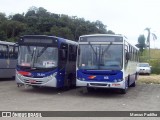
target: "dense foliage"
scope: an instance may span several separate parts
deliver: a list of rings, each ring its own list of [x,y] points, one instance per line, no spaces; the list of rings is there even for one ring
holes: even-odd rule
[[[138,40],[138,44],[135,45],[139,48],[139,49],[142,55],[143,50],[146,48],[145,40],[145,36],[143,35],[139,35]]]
[[[15,41],[17,40],[19,36],[27,34],[35,34],[52,35],[61,37],[77,41],[80,35],[88,34],[101,33],[109,33],[113,34],[115,33],[110,30],[107,32],[106,27],[102,22],[98,20],[95,22],[86,21],[84,18],[79,18],[76,16],[70,16],[62,14],[56,14],[48,12],[47,10],[41,7],[37,8],[35,7],[31,7],[28,11],[27,13],[10,15],[9,17],[5,17],[7,16],[3,13],[0,13],[0,40],[9,41]]]

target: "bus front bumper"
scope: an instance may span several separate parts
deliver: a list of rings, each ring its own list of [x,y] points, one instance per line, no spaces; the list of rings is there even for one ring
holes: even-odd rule
[[[77,78],[76,83],[77,88],[78,86],[81,87],[86,87],[101,88],[117,88],[124,89],[125,87],[126,82],[124,80],[120,82],[111,82],[113,83],[109,82],[96,82],[84,81],[78,79]]]
[[[57,82],[56,78],[52,76],[52,77],[37,78],[32,78],[23,76],[17,73],[16,74],[16,83],[19,84],[33,86],[48,87],[57,87]]]

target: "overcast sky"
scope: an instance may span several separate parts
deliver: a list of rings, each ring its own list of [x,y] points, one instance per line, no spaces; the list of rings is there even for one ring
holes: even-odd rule
[[[143,30],[147,27],[151,28],[152,32],[156,33],[156,34],[158,38],[156,41],[151,40],[151,46],[152,48],[157,47],[155,48],[160,48],[160,0],[0,0],[0,12],[6,13],[7,16],[11,14],[22,13],[26,13],[31,6],[39,7],[43,7],[44,8],[49,12],[60,14],[66,14],[70,16],[76,16],[79,18],[83,18],[86,20],[94,21],[99,20],[103,22],[103,24],[108,25],[107,30],[109,29],[113,31],[118,34],[123,34],[132,42],[130,43],[136,44],[139,35],[142,34],[147,33]]]

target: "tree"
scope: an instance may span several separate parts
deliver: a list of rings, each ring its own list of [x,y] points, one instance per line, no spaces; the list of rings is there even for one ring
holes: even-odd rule
[[[11,15],[11,20],[22,22],[24,23],[25,22],[25,18],[23,14],[16,14],[12,16]]]
[[[106,28],[107,26],[102,23],[102,22],[98,20],[95,22],[95,25],[98,29],[100,34],[101,33],[107,33]]]
[[[143,52],[144,48],[146,48],[145,40],[145,36],[143,35],[139,35],[138,40],[138,44],[135,45],[140,49],[141,55]]]
[[[112,30],[108,30],[107,33],[108,34],[115,34]]]
[[[150,39],[151,35],[153,36],[152,37],[154,40],[158,38],[157,37],[154,33],[151,33],[151,29],[150,31],[151,28],[145,28],[145,31],[146,29],[148,33],[147,37],[147,41],[146,42],[147,46],[149,49],[149,60],[150,58]]]
[[[111,31],[107,31],[106,29],[106,25],[105,25],[100,21],[98,20],[94,22],[87,21],[83,18],[79,18],[76,16],[70,16],[62,14],[56,14],[48,12],[47,10],[42,7],[39,7],[39,8],[32,6],[34,7],[30,7],[26,13],[20,14],[11,15],[8,17],[6,17],[4,13],[0,13],[0,39],[3,40],[10,40],[8,41],[16,40],[19,36],[29,34],[35,35],[36,34],[53,35],[76,41],[79,39],[79,36],[87,34],[98,34],[96,33],[103,34],[114,34],[114,32],[110,30]]]
[[[71,31],[68,27],[59,27],[53,26],[51,29],[51,31],[52,35],[65,38],[68,39],[74,40],[74,37]]]
[[[4,16],[7,16],[5,14],[0,12],[0,23],[1,23],[6,20],[8,19]]]

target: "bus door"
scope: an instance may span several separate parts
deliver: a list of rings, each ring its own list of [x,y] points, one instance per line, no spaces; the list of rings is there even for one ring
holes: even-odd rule
[[[62,43],[59,50],[59,72],[62,73],[58,76],[61,77],[58,79],[61,79],[61,82],[57,82],[57,87],[63,87],[63,86],[67,84],[64,82],[67,76],[66,72],[67,73],[66,69],[67,71],[66,66],[68,58],[68,44]]]

